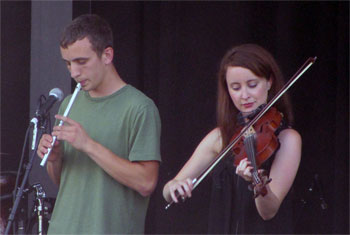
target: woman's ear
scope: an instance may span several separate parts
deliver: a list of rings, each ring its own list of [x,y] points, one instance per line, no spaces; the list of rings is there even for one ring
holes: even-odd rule
[[[268,90],[270,90],[272,85],[272,79],[271,77],[268,81],[268,85],[267,83],[268,87]]]
[[[102,60],[106,65],[112,63],[114,54],[114,51],[112,47],[107,47],[104,51],[102,55]]]

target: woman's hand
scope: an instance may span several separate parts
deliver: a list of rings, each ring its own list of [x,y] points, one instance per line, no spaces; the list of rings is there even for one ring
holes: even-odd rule
[[[241,160],[239,164],[236,168],[236,174],[240,176],[245,180],[249,182],[253,181],[252,180],[252,176],[251,172],[253,169],[252,165],[251,167],[251,162],[246,158],[245,158]]]
[[[168,184],[170,195],[172,199],[175,203],[178,203],[178,197],[181,197],[183,201],[184,200],[188,197],[192,197],[191,192],[193,189],[193,184],[191,179],[189,178],[188,178],[184,180],[178,180],[174,179],[169,182]]]
[[[251,162],[246,158],[245,158],[241,160],[239,164],[236,168],[236,174],[240,176],[245,180],[249,182],[252,182],[253,180],[252,176],[253,166],[251,166]],[[259,173],[263,172],[263,169],[259,169],[258,172]]]

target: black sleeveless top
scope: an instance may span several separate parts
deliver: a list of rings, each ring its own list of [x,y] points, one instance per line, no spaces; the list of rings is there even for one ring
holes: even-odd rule
[[[209,212],[208,234],[266,234],[270,233],[275,234],[293,234],[292,205],[291,193],[288,193],[281,205],[276,215],[270,220],[264,221],[260,216],[256,208],[255,202],[253,198],[253,192],[248,190],[248,186],[250,183],[246,181],[241,177],[235,174],[235,168],[233,165],[233,156],[224,158],[216,167],[213,171],[212,177],[213,177],[211,200]],[[269,172],[275,156],[273,155],[262,164],[260,168],[267,170]],[[282,124],[276,131],[276,136],[281,131],[289,127],[283,121]]]

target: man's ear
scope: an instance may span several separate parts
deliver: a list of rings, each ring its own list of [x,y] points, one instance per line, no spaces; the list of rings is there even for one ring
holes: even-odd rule
[[[106,65],[112,63],[114,55],[114,51],[112,47],[107,47],[102,54],[102,60]]]

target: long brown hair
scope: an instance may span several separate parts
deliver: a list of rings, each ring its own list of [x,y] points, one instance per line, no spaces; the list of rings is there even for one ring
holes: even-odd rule
[[[237,122],[237,116],[239,111],[234,105],[228,92],[226,80],[226,74],[228,67],[234,67],[232,66],[242,67],[248,69],[258,77],[262,77],[268,80],[272,78],[272,85],[268,95],[267,102],[269,102],[283,86],[284,82],[284,79],[280,69],[272,55],[266,49],[254,44],[244,44],[228,50],[221,61],[221,62],[218,74],[218,87],[217,110],[217,125],[220,129],[223,143],[223,147],[227,146],[238,127]],[[284,118],[290,126],[293,121],[292,109],[288,94],[284,94],[275,105],[278,110],[284,114]]]

